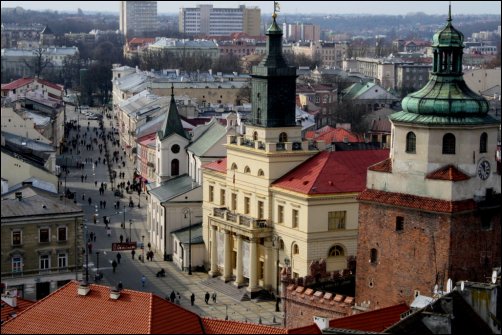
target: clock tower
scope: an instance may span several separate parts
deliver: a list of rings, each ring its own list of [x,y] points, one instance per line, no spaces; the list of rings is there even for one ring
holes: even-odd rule
[[[417,295],[433,296],[433,287],[446,289],[447,279],[457,280],[485,281],[495,267],[500,266],[501,249],[500,238],[500,197],[501,179],[496,167],[495,154],[500,123],[488,114],[488,104],[486,100],[469,89],[463,79],[462,62],[464,35],[453,27],[450,8],[446,26],[433,36],[433,66],[429,82],[420,90],[405,97],[402,102],[402,111],[391,115],[392,131],[390,155],[388,159],[369,168],[367,175],[367,188],[360,196],[359,228],[356,285],[356,300],[370,302],[370,308],[380,308],[404,302],[410,304]]]

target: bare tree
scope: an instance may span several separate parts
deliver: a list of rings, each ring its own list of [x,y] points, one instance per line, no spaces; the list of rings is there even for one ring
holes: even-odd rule
[[[34,57],[30,60],[24,60],[25,65],[29,68],[34,75],[35,76],[40,77],[42,73],[47,66],[51,65],[51,61],[50,60],[46,55],[46,51],[41,45],[38,49],[34,49],[33,52]]]

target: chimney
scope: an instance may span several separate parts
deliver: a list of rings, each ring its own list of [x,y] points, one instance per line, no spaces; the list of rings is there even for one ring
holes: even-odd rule
[[[1,295],[1,300],[10,306],[14,308],[17,307],[17,297],[15,294],[11,294],[11,292],[9,291],[5,292],[7,293]]]
[[[18,199],[20,202],[22,199],[22,192],[15,192],[15,196],[17,200]]]
[[[84,281],[81,281],[78,287],[78,295],[82,296],[86,296],[90,291],[90,287],[88,283]]]
[[[120,298],[120,290],[116,287],[112,288],[110,288],[110,299],[117,300]]]
[[[322,317],[314,316],[314,323],[318,326],[321,331],[328,328],[329,326],[329,322],[328,318]]]

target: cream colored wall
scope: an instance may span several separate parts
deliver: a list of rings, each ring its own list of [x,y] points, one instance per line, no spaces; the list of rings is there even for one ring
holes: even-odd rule
[[[1,153],[1,177],[7,180],[9,187],[18,184],[27,179],[32,177],[40,180],[52,183],[57,189],[58,180],[57,176],[54,175],[49,172],[36,167],[13,157],[7,154]]]
[[[47,144],[51,144],[51,141],[45,137],[33,128],[35,127],[34,122],[30,119],[23,119],[21,116],[14,112],[13,108],[8,107],[1,107],[1,127],[3,131],[20,136],[25,137],[27,136],[29,139],[33,139]]]
[[[393,134],[391,151],[392,165],[392,174],[368,171],[367,184],[368,188],[435,198],[451,201],[470,199],[475,195],[484,195],[485,189],[491,187],[496,193],[500,192],[500,176],[495,173],[496,167],[495,155],[497,140],[497,129],[498,125],[456,128],[458,129],[418,127],[392,124],[392,134]],[[426,179],[427,174],[449,164],[452,164],[470,177],[467,181],[452,183],[447,181]],[[442,155],[442,140],[445,133],[452,133],[456,139],[456,155]],[[478,165],[481,159],[489,160],[491,167],[491,174],[486,181],[481,180],[477,174]],[[417,144],[415,154],[406,153],[406,136],[409,131],[414,131]],[[479,153],[480,136],[484,132],[488,134],[487,153]]]

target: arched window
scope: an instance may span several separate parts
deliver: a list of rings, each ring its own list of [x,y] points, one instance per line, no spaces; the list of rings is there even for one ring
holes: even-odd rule
[[[258,176],[264,176],[264,172],[261,168],[258,172]]]
[[[179,174],[179,160],[177,159],[173,159],[171,162],[171,175],[174,176],[178,176]]]
[[[234,162],[231,167],[231,170],[235,170],[233,171],[237,170],[237,166]]]
[[[296,243],[293,247],[293,254],[299,254],[299,248],[297,244]]]
[[[483,132],[480,137],[480,143],[479,152],[482,153],[486,153],[487,151],[487,133],[485,132]]]
[[[328,257],[331,257],[344,256],[345,254],[343,247],[340,245],[336,245],[332,247],[331,247],[328,254]]]
[[[373,248],[372,248],[370,252],[370,261],[372,264],[376,264],[378,260],[378,253],[377,249]]]
[[[258,133],[255,131],[253,134],[253,139],[254,141],[258,140]]]
[[[279,249],[281,250],[284,250],[285,246],[284,242],[281,238],[280,243]]]
[[[280,132],[279,138],[279,142],[282,143],[287,142],[288,140],[287,133],[283,132],[281,134]]]
[[[249,167],[247,165],[244,169],[244,173],[249,174],[251,172]]]
[[[443,154],[455,154],[455,137],[453,134],[449,133],[448,133],[443,136],[442,151]]]
[[[408,132],[408,133],[406,136],[406,152],[409,153],[416,153],[416,135],[412,132]]]
[[[262,112],[260,108],[257,109],[256,120],[256,124],[261,124]]]

